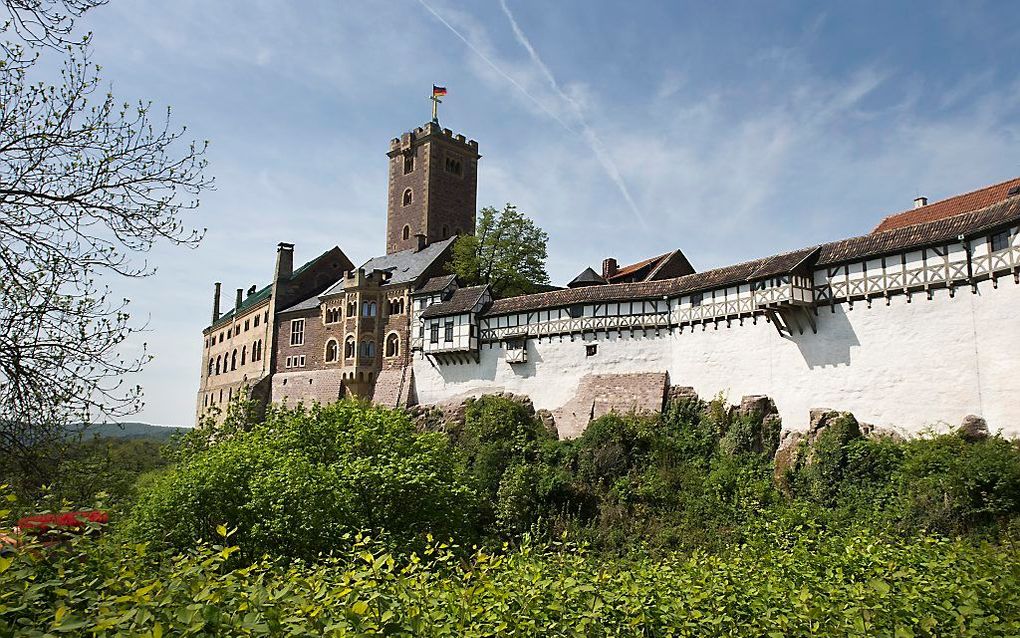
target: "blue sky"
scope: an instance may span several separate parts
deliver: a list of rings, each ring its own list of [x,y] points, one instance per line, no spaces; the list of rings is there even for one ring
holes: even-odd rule
[[[277,242],[293,241],[300,261],[338,244],[356,264],[384,251],[387,146],[389,139],[428,120],[431,83],[450,89],[440,114],[443,125],[480,141],[479,205],[515,203],[549,232],[549,273],[558,284],[611,255],[626,263],[680,247],[699,270],[869,231],[883,215],[907,208],[918,193],[936,199],[1020,175],[1020,12],[1013,3],[891,2],[822,3],[810,2],[732,3],[389,0],[353,2],[112,1],[83,18],[79,26],[95,33],[95,59],[116,96],[173,106],[175,119],[199,139],[210,140],[210,172],[218,182],[189,221],[209,231],[199,249],[160,248],[151,257],[160,270],[151,280],[115,284],[132,302],[135,317],[149,326],[130,346],[146,343],[156,358],[139,378],[148,400],[140,419],[163,424],[191,424],[200,369],[201,330],[209,319],[213,281],[223,281],[228,304],[234,289],[270,280]]]

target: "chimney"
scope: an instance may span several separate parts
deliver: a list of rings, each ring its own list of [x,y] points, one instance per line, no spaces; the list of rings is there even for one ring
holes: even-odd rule
[[[602,267],[602,277],[607,280],[616,274],[618,270],[618,264],[616,259],[611,257],[603,260]]]
[[[279,281],[290,277],[293,271],[293,252],[294,246],[293,244],[281,242],[278,246],[276,270],[275,275],[275,280]]]
[[[256,294],[255,293],[257,289],[256,285],[252,285],[248,290],[247,292],[247,296],[252,296],[250,295]]]
[[[416,234],[415,237],[417,241],[417,245],[416,252],[424,249],[428,244],[426,235],[422,234]]]
[[[213,305],[212,322],[215,323],[219,319],[220,315],[220,307],[221,285],[220,281],[214,284],[214,296]]]
[[[914,207],[915,209],[923,207],[928,204],[928,198],[924,196],[919,196],[914,199]]]
[[[243,301],[243,289],[241,288],[236,289],[235,310],[239,310],[241,305]]]

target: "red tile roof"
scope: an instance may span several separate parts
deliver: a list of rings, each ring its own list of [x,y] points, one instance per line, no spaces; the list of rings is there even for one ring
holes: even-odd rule
[[[1013,188],[1020,188],[1020,177],[967,193],[955,196],[917,208],[885,217],[882,222],[871,232],[875,233],[938,220],[973,211],[998,203],[1006,199]]]
[[[664,259],[672,254],[672,252],[650,258],[634,264],[628,265],[618,269],[617,272],[608,278],[610,282],[621,279],[636,272],[649,265]]]

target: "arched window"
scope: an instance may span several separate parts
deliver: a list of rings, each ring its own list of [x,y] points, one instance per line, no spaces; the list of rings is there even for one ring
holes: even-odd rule
[[[388,357],[396,357],[399,353],[399,335],[396,333],[390,333],[387,337],[385,345],[385,355]]]
[[[231,370],[236,370],[237,364],[237,357],[238,353],[237,349],[234,349],[232,353],[231,360]]]
[[[325,362],[335,362],[338,360],[339,348],[337,341],[331,338],[326,344],[325,355]]]
[[[243,346],[241,352],[241,356],[240,365],[245,365],[246,355],[246,346]]]
[[[214,359],[210,357],[208,369],[208,375],[206,376],[212,376],[214,372]]]
[[[377,314],[377,303],[375,302],[370,302],[369,305],[369,316],[374,318]]]
[[[405,225],[402,230],[402,239],[404,240],[408,240],[410,235],[410,229],[409,225]]]
[[[221,370],[221,357],[217,356],[216,360],[215,369],[215,374],[220,374]]]
[[[366,340],[361,342],[360,349],[360,353],[362,357],[371,358],[375,356],[375,350],[374,341]]]
[[[344,356],[346,359],[353,358],[355,354],[356,343],[354,336],[348,336],[345,341]]]
[[[462,229],[458,227],[454,229],[454,233],[456,236],[460,236],[462,233]]]
[[[408,188],[404,190],[402,198],[402,205],[406,206],[411,204],[413,200],[412,189]]]

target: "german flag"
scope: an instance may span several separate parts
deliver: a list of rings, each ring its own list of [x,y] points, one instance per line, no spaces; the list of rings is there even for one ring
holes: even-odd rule
[[[432,92],[433,97],[437,97],[444,96],[448,93],[446,87],[442,87],[433,85],[433,94]]]

